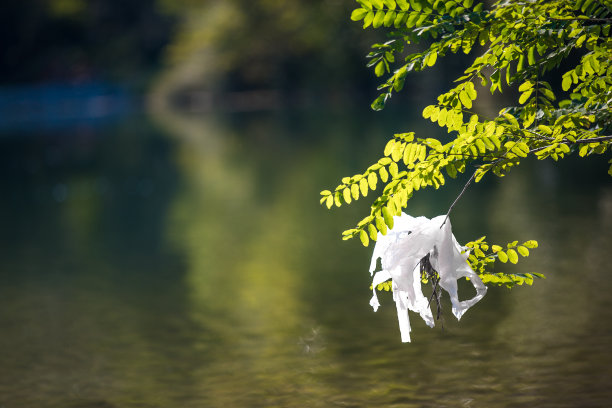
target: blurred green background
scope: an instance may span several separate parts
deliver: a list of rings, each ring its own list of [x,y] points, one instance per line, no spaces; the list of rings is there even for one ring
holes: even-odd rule
[[[454,234],[462,243],[486,234],[492,242],[537,239],[542,246],[513,270],[546,274],[533,288],[493,289],[457,323],[446,300],[442,323],[430,330],[413,314],[413,344],[400,344],[395,307],[389,295],[381,295],[382,307],[376,314],[371,311],[368,268],[371,249],[339,237],[368,211],[370,197],[331,212],[318,205],[319,190],[335,185],[342,176],[356,174],[378,158],[387,139],[395,132],[414,130],[421,136],[448,137],[436,127],[420,120],[420,113],[461,68],[461,59],[451,59],[411,79],[382,113],[368,109],[378,82],[365,67],[370,42],[384,40],[383,34],[366,32],[349,20],[352,1],[212,0],[144,1],[25,0],[1,3],[0,11],[0,407],[445,407],[599,407],[610,405],[612,321],[608,254],[612,244],[612,193],[605,160],[569,159],[559,164],[529,161],[502,180],[488,179],[471,188],[453,211]],[[446,211],[466,180],[460,179],[440,190],[420,193],[409,202],[408,213],[431,217]],[[505,103],[482,95],[481,111]]]

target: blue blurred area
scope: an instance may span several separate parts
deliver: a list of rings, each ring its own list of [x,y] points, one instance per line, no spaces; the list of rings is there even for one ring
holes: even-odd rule
[[[118,120],[135,112],[138,104],[135,97],[120,85],[99,81],[91,81],[79,84],[61,83],[48,83],[44,84],[6,87],[0,88],[0,131],[14,130],[31,131],[72,127],[83,124],[92,125],[97,125]]]

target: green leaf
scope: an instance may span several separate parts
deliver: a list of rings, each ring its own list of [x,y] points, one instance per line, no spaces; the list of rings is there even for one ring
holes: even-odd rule
[[[387,96],[386,94],[380,94],[376,99],[371,105],[371,108],[376,111],[381,111],[384,107],[386,102]]]
[[[433,51],[434,52],[429,53],[427,57],[426,58],[426,65],[431,67],[431,66],[435,65],[435,64],[437,60],[437,52]]]
[[[375,16],[375,14],[374,12],[370,10],[366,15],[364,18],[363,25],[363,27],[364,29],[370,26],[372,23]]]
[[[529,98],[531,95],[533,91],[533,88],[532,88],[521,94],[519,101],[520,104],[524,104]]]
[[[528,257],[529,255],[529,251],[527,248],[527,247],[521,245],[517,247],[517,251],[521,254],[520,255],[524,257]]]
[[[395,11],[389,10],[386,14],[383,22],[385,27],[389,27],[394,23],[396,16],[396,15]]]
[[[509,259],[511,263],[516,264],[518,261],[518,256],[517,252],[513,249],[508,249],[507,252],[508,259]]]
[[[351,185],[351,193],[354,200],[357,200],[359,197],[359,184],[357,183]]]
[[[326,205],[329,210],[330,210],[334,203],[334,197],[331,195],[329,195],[326,200]]]
[[[384,21],[385,16],[385,12],[381,10],[378,10],[376,13],[372,22],[372,26],[375,28],[378,28],[382,26]]]
[[[431,117],[432,114],[435,109],[435,106],[431,105],[428,106],[423,109],[423,110],[422,114],[423,118],[427,119]]]
[[[375,8],[380,10],[381,9],[384,7],[384,4],[382,0],[370,0],[370,1]]]
[[[523,71],[524,67],[525,56],[522,54],[521,54],[517,63],[517,73],[519,73]]]
[[[369,11],[363,8],[359,8],[354,10],[353,11],[351,14],[351,20],[354,21],[359,21],[365,18]]]
[[[550,90],[546,88],[541,88],[540,91],[547,99],[551,100],[555,100],[556,98],[553,92]]]
[[[441,126],[445,126],[448,112],[447,110],[442,108],[443,109],[440,109],[437,120],[439,125]]]
[[[381,211],[386,225],[391,229],[392,229],[394,224],[392,215],[387,207],[383,207]]]
[[[369,239],[368,235],[365,230],[361,230],[359,233],[359,236],[362,244],[366,247],[369,245]]]
[[[383,60],[381,60],[375,67],[375,75],[378,77],[384,75],[385,71],[385,65]]]
[[[477,139],[475,142],[475,144],[479,152],[482,154],[486,153],[486,147],[484,143],[481,139]]]
[[[419,0],[410,0],[410,4],[414,10],[418,12],[422,10],[422,6]]]
[[[368,228],[369,236],[371,240],[376,241],[377,239],[377,234],[378,232],[373,224],[369,223],[371,224],[368,224]]]
[[[377,181],[377,176],[375,172],[373,172],[368,175],[368,184],[370,188],[370,189],[374,190],[376,189]]]
[[[387,227],[383,218],[379,216],[376,216],[375,221],[375,222],[377,229],[382,233],[380,234],[386,235],[387,231]]]
[[[501,251],[503,248],[501,246],[497,245],[492,245],[492,247],[491,248],[494,253]]]
[[[384,3],[389,9],[394,10],[396,8],[396,4],[395,0],[383,0]]]
[[[534,82],[527,80],[529,81],[526,81],[518,87],[519,92],[524,92],[529,89],[533,88]]]
[[[403,0],[396,0],[397,5],[399,6],[401,10],[405,10],[403,11],[409,10],[410,6],[408,2],[409,1]]]
[[[391,154],[391,157],[394,162],[398,162],[401,159],[405,145],[406,144],[401,142],[399,143],[395,143],[394,149],[393,150]]]
[[[345,188],[342,192],[344,200],[347,204],[350,204],[352,200],[351,197],[351,193],[350,188]]]
[[[474,84],[471,82],[467,82],[465,86],[465,90],[467,93],[470,99],[475,100],[477,97],[477,93],[475,89]]]
[[[531,249],[539,247],[538,246],[538,242],[534,240],[530,240],[525,242],[524,241],[523,246],[524,246]]]
[[[462,90],[459,94],[459,98],[461,102],[467,109],[471,109],[472,105],[472,101],[468,94],[465,90]]]
[[[381,167],[379,170],[379,172],[380,178],[383,183],[386,183],[388,179],[389,176],[387,171],[385,167]]]
[[[396,141],[395,139],[390,139],[387,143],[384,149],[384,155],[386,156],[390,156],[392,153],[394,149]]]
[[[570,76],[567,76],[563,78],[562,83],[562,88],[564,91],[568,91],[570,88],[572,84],[572,80]]]
[[[506,263],[508,260],[508,256],[505,252],[500,250],[500,251],[497,252],[498,259],[503,263]]]
[[[529,48],[528,53],[528,61],[529,65],[533,65],[536,63],[535,58],[535,46],[533,46]]]
[[[364,178],[359,181],[359,186],[361,194],[364,197],[366,197],[368,193],[368,183],[366,179]]]

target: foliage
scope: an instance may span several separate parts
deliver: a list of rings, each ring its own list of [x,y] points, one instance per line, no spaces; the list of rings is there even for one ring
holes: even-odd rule
[[[448,130],[450,139],[419,138],[412,132],[393,135],[384,148],[384,156],[362,173],[346,178],[332,191],[322,190],[321,203],[329,208],[356,200],[377,189],[380,179],[383,191],[374,199],[369,215],[343,234],[343,240],[358,236],[365,246],[393,226],[393,216],[398,216],[416,191],[431,187],[437,189],[445,184],[446,177],[456,178],[459,173],[473,172],[460,195],[450,207],[449,213],[471,182],[479,182],[488,172],[501,178],[527,158],[560,160],[572,154],[584,157],[609,151],[612,135],[612,40],[609,33],[612,20],[612,2],[608,0],[498,1],[488,8],[471,0],[357,0],[359,7],[352,12],[350,19],[363,22],[363,28],[384,29],[388,34],[388,41],[373,45],[368,58],[376,76],[386,78],[378,89],[382,92],[371,105],[374,110],[382,109],[395,92],[402,91],[407,75],[432,67],[445,56],[461,52],[473,58],[471,63],[448,91],[438,96],[437,101],[423,110],[423,117]],[[517,263],[518,255],[527,256],[537,243],[529,241],[519,246],[516,241],[503,247],[486,244],[484,237],[468,244],[472,251],[468,262],[485,282],[503,285],[532,284],[534,274],[491,273],[494,261]],[[486,117],[476,110],[479,94],[485,91],[486,86],[493,95],[506,89],[518,90],[516,103],[503,109],[494,117]],[[422,42],[425,47],[415,51],[409,46]]]

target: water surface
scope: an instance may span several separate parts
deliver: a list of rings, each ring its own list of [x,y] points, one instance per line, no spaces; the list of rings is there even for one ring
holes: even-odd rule
[[[453,211],[454,232],[461,243],[486,234],[493,242],[536,239],[542,244],[528,259],[512,269],[517,272],[539,271],[548,277],[529,288],[490,288],[486,297],[457,323],[446,307],[442,324],[431,330],[415,315],[411,315],[413,343],[401,344],[393,302],[383,294],[381,310],[374,314],[369,306],[369,249],[340,239],[341,230],[350,227],[366,213],[369,200],[329,212],[318,205],[318,191],[334,186],[342,176],[354,174],[374,161],[389,134],[409,128],[413,118],[400,112],[317,112],[313,111],[190,116],[168,112],[94,127],[83,126],[7,133],[0,137],[2,209],[0,216],[0,408],[55,407],[602,407],[612,402],[612,354],[612,298],[608,257],[612,242],[612,186],[606,176],[606,161],[573,160],[556,168],[548,163],[530,163],[508,175],[502,184],[495,179],[473,187]],[[459,182],[412,199],[408,212],[432,217],[444,212],[462,187]]]

